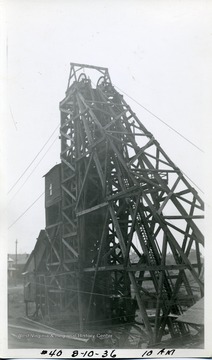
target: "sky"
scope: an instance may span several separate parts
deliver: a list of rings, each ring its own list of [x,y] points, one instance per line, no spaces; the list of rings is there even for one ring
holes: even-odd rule
[[[85,1],[66,0],[57,1],[9,0],[4,3],[6,47],[5,51],[7,84],[6,101],[6,115],[2,123],[2,135],[4,179],[9,193],[3,210],[9,230],[4,233],[3,238],[8,245],[8,253],[15,253],[15,240],[18,239],[18,253],[31,252],[41,229],[45,227],[44,195],[27,211],[26,210],[44,191],[44,175],[51,167],[60,162],[60,152],[59,129],[54,132],[60,121],[59,103],[65,96],[71,62],[107,67],[113,83],[131,97],[124,95],[125,99],[146,127],[154,136],[172,160],[193,182],[201,197],[204,195],[196,186],[204,192],[207,187],[210,170],[205,177],[208,161],[208,151],[211,138],[209,116],[211,112],[212,48],[211,44],[212,30],[212,3],[208,1],[129,0]],[[134,102],[131,98],[140,103],[204,151],[204,153],[177,134]],[[54,133],[47,145],[41,150],[53,132]],[[17,181],[29,165],[27,172]],[[15,223],[14,222],[26,211],[24,215]],[[29,166],[39,152],[33,164]]]

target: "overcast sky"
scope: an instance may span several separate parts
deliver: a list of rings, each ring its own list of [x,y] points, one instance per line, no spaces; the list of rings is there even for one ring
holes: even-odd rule
[[[76,0],[63,1],[36,1],[8,0],[6,5],[7,61],[8,96],[6,128],[7,132],[7,147],[6,156],[8,190],[12,187],[48,139],[60,121],[59,103],[64,97],[68,79],[70,62],[75,62],[108,67],[112,82],[202,149],[210,142],[209,121],[212,73],[211,69],[212,1],[155,1],[151,0],[111,1]],[[190,177],[198,187],[204,190],[205,184],[203,172],[204,154],[124,95],[125,99],[136,113],[145,126],[150,130],[176,165]],[[59,128],[36,160],[8,195],[8,226],[12,224],[38,197],[44,190],[44,174],[59,161],[60,145],[58,137]],[[31,252],[34,246],[39,233],[45,224],[44,197],[41,197],[30,210],[8,230],[8,252],[15,252],[15,240],[18,239],[18,252]],[[41,162],[42,157],[54,140],[56,140]]]

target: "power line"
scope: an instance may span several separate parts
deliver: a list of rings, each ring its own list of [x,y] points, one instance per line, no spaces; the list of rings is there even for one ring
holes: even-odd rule
[[[198,146],[190,140],[175,129],[159,117],[156,115],[151,111],[140,103],[125,92],[117,86],[115,84],[114,86],[122,92],[132,100],[140,106],[146,111],[150,114],[156,118],[164,124],[169,128],[180,136],[185,140],[195,147],[196,148],[203,153],[205,152]]]
[[[181,170],[181,171],[185,177],[186,176],[197,188],[204,194],[204,191],[193,181],[192,180],[190,177]]]
[[[60,125],[59,123],[50,136],[39,151],[27,167],[20,176],[9,190],[8,193],[9,194],[16,185],[27,171],[33,163],[37,158],[42,151],[50,140],[59,127]]]
[[[159,120],[167,126],[172,130],[175,132],[185,140],[187,141],[194,146],[199,150],[204,153],[205,152],[196,145],[188,139],[183,135],[173,128],[163,120],[149,110],[133,98],[130,96],[125,92],[117,86],[115,84],[114,86],[118,89],[135,102],[140,106],[146,110],[148,112]],[[191,180],[191,178],[182,171],[182,173],[198,188],[204,195],[204,192],[195,182]],[[100,90],[102,93],[104,92],[100,89]],[[116,104],[115,106],[118,108]],[[92,83],[95,85],[93,82]]]
[[[10,229],[21,217],[25,214],[26,214],[27,211],[31,208],[32,208],[32,206],[44,195],[44,191],[43,193],[39,195],[39,197],[25,210],[12,224],[7,228]]]
[[[10,104],[9,107],[11,115],[14,125],[16,129],[16,132],[18,130],[17,127],[14,117],[12,111]]]
[[[31,176],[35,170],[39,165],[50,149],[54,144],[58,138],[58,136],[57,136],[52,143],[48,148],[47,150],[41,158],[39,162],[37,164],[33,169],[24,182],[21,186],[15,193],[10,200],[11,201],[18,193],[23,187],[27,181]]]

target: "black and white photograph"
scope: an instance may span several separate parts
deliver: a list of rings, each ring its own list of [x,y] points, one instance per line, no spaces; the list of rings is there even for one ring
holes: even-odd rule
[[[61,0],[8,0],[1,2],[2,95],[1,104],[1,245],[2,254],[1,275],[1,325],[0,356],[22,358],[63,358],[131,358],[210,357],[212,353],[210,341],[211,321],[210,261],[211,243],[211,169],[210,144],[212,140],[212,131],[210,123],[212,86],[212,1],[122,0]]]

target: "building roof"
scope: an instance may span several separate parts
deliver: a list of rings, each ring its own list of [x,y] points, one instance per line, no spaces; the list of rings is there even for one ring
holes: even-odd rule
[[[45,177],[56,168],[61,166],[61,163],[54,165],[47,173],[42,176]]]
[[[204,298],[203,298],[198,301],[186,311],[181,315],[177,318],[177,321],[189,324],[191,324],[203,326],[204,324]]]
[[[37,269],[38,269],[39,266],[45,251],[46,247],[47,238],[45,230],[41,230],[37,239],[37,241],[33,250],[28,258],[28,259],[24,267],[23,272],[31,272]]]

